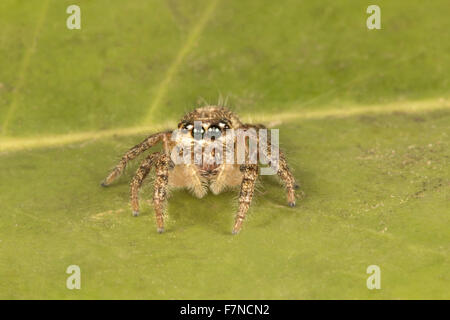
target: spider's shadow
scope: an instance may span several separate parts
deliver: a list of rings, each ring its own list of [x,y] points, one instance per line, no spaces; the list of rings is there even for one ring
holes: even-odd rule
[[[195,225],[202,225],[206,226],[210,229],[215,229],[222,233],[229,233],[231,229],[233,220],[234,208],[232,204],[235,197],[233,192],[224,192],[218,195],[214,195],[210,193],[199,199],[194,196],[188,190],[175,190],[171,192],[167,210],[170,219],[176,223],[171,225],[171,229]]]
[[[225,191],[218,195],[214,195],[210,192],[204,197],[200,199],[191,194],[187,189],[179,189],[171,190],[167,206],[167,212],[168,216],[166,232],[170,232],[191,226],[198,225],[202,225],[211,230],[215,230],[222,234],[230,234],[236,212],[238,208],[238,200],[239,188],[229,190]],[[274,223],[285,214],[293,214],[298,213],[305,199],[297,199],[297,208],[289,208],[287,204],[285,192],[283,185],[276,176],[261,176],[257,185],[252,205],[249,210],[248,215],[250,221],[258,215],[258,208],[262,208],[266,205],[281,208],[279,214],[272,214],[256,223],[256,227],[266,227]],[[151,178],[143,186],[140,197],[141,201],[141,215],[145,215],[154,216],[153,208],[148,203],[153,193],[153,185]],[[116,187],[127,185],[128,176],[124,175],[121,179],[114,184]],[[124,201],[128,201],[128,193],[124,194]],[[305,172],[301,173],[297,173],[305,179]],[[255,225],[255,221],[251,224]]]

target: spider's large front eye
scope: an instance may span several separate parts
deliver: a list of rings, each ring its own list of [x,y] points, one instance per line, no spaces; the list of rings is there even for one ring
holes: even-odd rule
[[[220,127],[213,125],[214,126],[210,126],[207,131],[207,137],[211,139],[212,140],[216,139],[214,138],[219,138],[221,136],[222,132],[220,128]]]
[[[204,127],[194,127],[194,129],[192,131],[192,136],[197,139],[202,139],[203,137],[203,135],[205,131],[203,128]]]

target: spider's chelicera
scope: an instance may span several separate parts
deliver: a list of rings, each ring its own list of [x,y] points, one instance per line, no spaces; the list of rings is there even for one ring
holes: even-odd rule
[[[164,212],[169,188],[186,188],[191,190],[196,197],[201,198],[206,194],[208,189],[214,194],[218,194],[228,187],[240,187],[239,206],[233,229],[233,234],[237,234],[241,229],[243,221],[251,203],[258,174],[258,169],[261,165],[261,174],[278,174],[286,187],[288,203],[291,207],[295,206],[295,190],[298,186],[288,167],[284,154],[278,149],[278,130],[272,130],[269,139],[266,128],[262,125],[244,124],[230,111],[222,107],[209,106],[196,109],[183,117],[176,130],[162,132],[151,135],[128,151],[101,185],[108,186],[118,177],[122,174],[128,162],[161,141],[164,149],[160,152],[151,153],[144,159],[131,182],[131,204],[134,216],[139,215],[139,203],[138,194],[143,182],[153,166],[155,169],[156,177],[154,181],[153,204],[156,216],[157,230],[161,233],[164,229]],[[270,167],[262,167],[261,163]]]

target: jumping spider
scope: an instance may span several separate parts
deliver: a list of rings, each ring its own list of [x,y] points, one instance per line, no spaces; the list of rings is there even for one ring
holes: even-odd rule
[[[157,231],[161,234],[164,230],[164,210],[169,188],[189,188],[196,197],[201,198],[206,194],[208,189],[217,195],[227,187],[240,186],[239,207],[232,232],[236,235],[241,229],[243,221],[251,203],[258,174],[258,165],[247,161],[243,164],[229,163],[217,163],[213,161],[204,161],[200,163],[190,163],[174,164],[171,157],[175,147],[180,144],[189,145],[199,144],[205,147],[215,140],[223,142],[226,136],[225,131],[231,129],[238,129],[245,130],[266,128],[261,125],[244,124],[230,111],[223,107],[207,106],[195,110],[185,115],[178,125],[177,138],[171,130],[151,135],[139,144],[130,149],[122,158],[119,163],[106,178],[102,185],[106,187],[122,174],[128,162],[156,144],[162,141],[163,151],[149,154],[142,162],[131,182],[131,204],[133,215],[138,217],[139,211],[139,203],[138,194],[144,180],[149,173],[152,167],[155,167],[156,177],[154,182],[153,205],[156,216]],[[278,164],[276,172],[283,182],[287,191],[288,206],[295,207],[295,191],[298,187],[293,176],[288,167],[284,154],[279,150]]]

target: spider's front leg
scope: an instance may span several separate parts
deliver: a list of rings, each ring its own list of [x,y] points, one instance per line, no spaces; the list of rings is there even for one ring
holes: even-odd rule
[[[258,173],[258,165],[254,164],[241,165],[241,170],[243,173],[243,177],[241,185],[240,193],[239,198],[239,207],[238,212],[235,219],[235,222],[232,233],[236,235],[240,231],[247,212],[250,206],[253,197],[255,185],[257,179]]]
[[[109,186],[112,182],[122,174],[128,162],[134,159],[140,154],[150,148],[161,140],[167,141],[170,133],[166,132],[162,132],[151,135],[139,144],[135,146],[123,155],[119,163],[115,167],[112,171],[107,177],[101,185],[105,187]]]
[[[139,191],[145,178],[146,178],[152,167],[155,166],[156,178],[154,182],[153,205],[155,212],[158,232],[162,233],[164,229],[164,223],[163,219],[164,211],[164,207],[167,197],[167,190],[169,170],[173,165],[173,163],[168,155],[160,153],[153,153],[144,160],[136,173],[130,184],[131,190],[131,204],[134,216],[138,216],[139,212]]]
[[[168,155],[162,153],[155,164],[156,174],[156,178],[154,184],[153,205],[155,212],[156,217],[157,229],[158,233],[162,233],[164,230],[164,208],[166,203],[167,197],[167,189],[169,177],[169,170],[173,163]]]
[[[286,189],[287,195],[288,205],[291,207],[295,207],[296,203],[295,190],[299,188],[299,186],[296,182],[294,177],[287,163],[286,157],[282,151],[278,147],[278,159],[275,160],[271,158],[271,152],[272,146],[270,141],[266,141],[267,145],[267,149],[261,151],[263,152],[260,156],[264,157],[270,160],[269,162],[271,167],[275,167],[277,175],[280,177]],[[260,129],[266,129],[266,127],[262,125],[245,125],[249,128]],[[259,138],[256,142],[259,144],[260,143]]]
[[[144,161],[141,164],[137,171],[130,184],[130,197],[133,216],[139,216],[139,191],[145,178],[146,178],[152,167],[154,165],[161,155],[160,153],[153,153],[146,157]]]
[[[295,182],[295,179],[292,174],[288,166],[285,156],[281,150],[279,150],[279,156],[278,169],[277,173],[283,182],[285,186],[287,193],[288,205],[293,208],[296,204],[295,197],[295,189],[299,189],[299,185]]]

